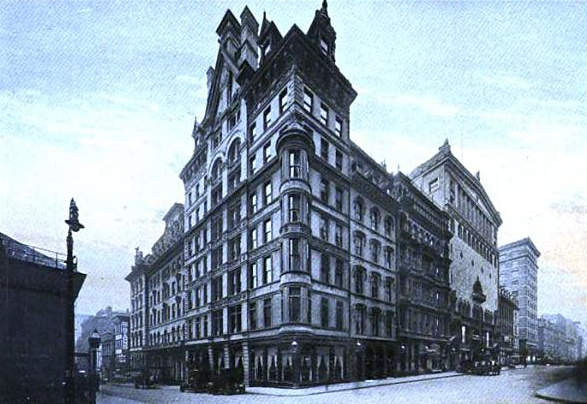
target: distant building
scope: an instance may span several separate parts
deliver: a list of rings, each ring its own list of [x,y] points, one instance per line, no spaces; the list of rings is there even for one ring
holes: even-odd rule
[[[115,311],[109,306],[98,311],[95,315],[87,317],[81,324],[81,332],[76,344],[76,352],[79,354],[87,354],[89,349],[88,339],[96,329],[101,338],[101,346],[98,353],[102,366],[98,366],[101,371],[103,376],[111,377],[115,374],[123,374],[128,370],[129,356],[128,335],[130,314],[126,311]],[[82,360],[80,356],[79,362],[79,366],[83,367],[87,366],[87,361]]]
[[[501,287],[499,291],[498,310],[498,327],[500,352],[503,363],[514,363],[518,361],[519,351],[519,344],[517,326],[518,303],[516,298],[506,289]]]
[[[459,363],[468,360],[473,351],[494,346],[496,342],[495,329],[498,306],[498,261],[497,238],[502,219],[482,185],[479,174],[473,175],[452,153],[448,140],[439,149],[438,153],[415,169],[410,175],[416,186],[450,215],[450,229],[453,234],[449,250],[451,263],[450,270],[450,285],[456,294],[451,326],[451,333],[458,345],[460,354]]]
[[[62,384],[65,379],[67,353],[65,340],[66,332],[65,314],[67,306],[72,304],[67,295],[65,265],[65,256],[30,247],[0,233],[0,403],[29,402],[58,404],[64,401]],[[74,298],[76,298],[87,275],[77,272],[74,275]]]
[[[560,314],[550,315],[552,314],[545,314],[541,316],[539,329],[542,328],[543,341],[546,341],[545,331],[549,328],[554,329],[555,337],[554,341],[556,356],[560,361],[570,363],[577,361],[582,357],[582,340],[580,332],[579,323]]]
[[[518,329],[520,341],[520,352],[526,356],[526,360],[535,361],[538,347],[537,310],[537,285],[538,267],[537,260],[540,254],[530,237],[501,246],[499,250],[500,274],[500,284],[510,291],[517,298],[519,310],[518,315]]]

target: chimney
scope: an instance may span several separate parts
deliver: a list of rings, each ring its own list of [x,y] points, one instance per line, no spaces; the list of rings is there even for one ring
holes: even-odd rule
[[[250,10],[246,5],[241,14],[240,51],[240,56],[238,62],[239,68],[246,61],[252,68],[256,70],[258,66],[258,54],[259,50],[258,43],[258,34],[259,24]]]

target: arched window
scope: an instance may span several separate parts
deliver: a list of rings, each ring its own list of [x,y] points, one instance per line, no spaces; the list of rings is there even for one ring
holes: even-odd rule
[[[362,256],[363,254],[365,242],[365,236],[363,233],[356,231],[358,232],[355,232],[353,237],[354,247],[354,251],[356,255]]]
[[[362,198],[356,198],[354,202],[354,215],[356,220],[362,221],[364,217],[364,209],[365,211],[364,204]]]
[[[390,238],[391,238],[393,233],[394,227],[394,221],[392,217],[388,216],[385,219],[384,223],[384,227],[385,235]]]
[[[237,138],[231,145],[229,149],[228,155],[228,159],[229,163],[233,163],[234,162],[238,159],[239,155],[240,143],[240,139]]]
[[[221,173],[222,167],[222,161],[219,157],[214,163],[212,168],[212,172],[211,174],[212,178],[210,179],[214,180],[219,179]]]
[[[372,208],[370,212],[370,223],[372,230],[373,230],[377,231],[378,229],[380,218],[380,213],[378,209],[376,208]]]

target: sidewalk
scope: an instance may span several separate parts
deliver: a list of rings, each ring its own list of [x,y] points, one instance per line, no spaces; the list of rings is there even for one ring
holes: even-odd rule
[[[557,401],[565,403],[583,403],[587,404],[587,380],[579,382],[576,378],[570,378],[537,391],[536,396],[544,399]]]
[[[421,381],[449,378],[463,376],[463,373],[459,373],[452,371],[447,372],[391,378],[334,384],[295,389],[289,389],[269,387],[247,387],[247,394],[256,394],[282,397],[293,396],[305,396],[360,389],[382,386],[409,383]]]

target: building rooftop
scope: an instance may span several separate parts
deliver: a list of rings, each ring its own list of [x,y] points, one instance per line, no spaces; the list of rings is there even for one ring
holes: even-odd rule
[[[499,248],[500,253],[504,251],[519,247],[525,246],[529,247],[531,251],[533,251],[535,256],[538,257],[542,254],[540,252],[532,241],[530,237],[527,237],[520,240],[515,241],[501,246]]]
[[[7,258],[14,259],[21,261],[29,262],[56,269],[65,270],[66,266],[66,256],[60,253],[37,247],[27,245],[13,239],[5,234],[0,233],[0,249],[2,249]]]

